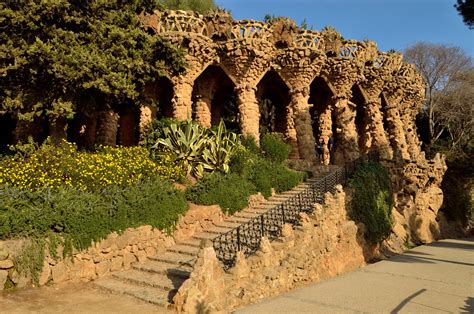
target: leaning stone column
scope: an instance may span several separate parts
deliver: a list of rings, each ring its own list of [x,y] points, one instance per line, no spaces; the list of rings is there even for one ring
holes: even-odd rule
[[[210,97],[201,95],[197,95],[196,98],[196,120],[200,125],[204,127],[209,128],[211,127],[211,108],[212,100]]]
[[[259,143],[259,122],[260,116],[259,107],[255,92],[256,92],[256,88],[249,85],[242,86],[238,86],[236,89],[237,99],[237,104],[239,109],[240,117],[240,122],[241,130],[242,134],[254,136],[257,143]]]
[[[328,142],[332,132],[332,123],[333,125],[332,116],[332,104],[331,102],[326,105],[325,109],[321,112],[318,118],[318,122],[320,135],[320,139],[324,142],[322,149],[322,161],[324,165],[329,165],[330,161],[330,154],[328,146]]]
[[[303,88],[305,89],[296,90],[291,93],[291,105],[293,109],[294,124],[296,130],[299,154],[299,157],[306,160],[316,162],[315,147],[315,141],[312,128],[311,117],[309,110],[309,92],[308,88]]]
[[[366,101],[366,108],[369,119],[369,131],[371,135],[372,141],[372,147],[379,153],[381,158],[386,159],[390,159],[394,156],[387,136],[386,130],[384,129],[383,120],[381,109],[381,102],[379,97]]]
[[[193,85],[185,80],[181,78],[181,79],[177,78],[179,79],[173,80],[174,86],[174,95],[172,100],[173,112],[173,117],[178,120],[187,120],[192,118],[192,97]]]
[[[116,145],[118,127],[119,115],[112,110],[105,110],[100,112],[99,113],[98,119],[97,132],[96,143],[101,145],[114,146]]]
[[[293,108],[289,105],[287,112],[286,122],[287,126],[286,128],[285,137],[288,141],[291,146],[291,152],[289,156],[289,159],[300,159],[300,157],[297,138],[297,133],[295,125],[295,121],[294,117]]]
[[[385,108],[386,119],[388,123],[388,131],[394,152],[394,158],[400,157],[406,160],[410,160],[410,156],[408,152],[407,144],[405,134],[405,127],[401,119],[399,110],[400,102],[400,98],[390,95],[385,94],[386,98],[387,105]]]
[[[410,108],[410,104],[404,106],[403,114],[401,116],[401,120],[405,128],[405,134],[406,138],[407,148],[412,160],[416,160],[418,156],[421,152],[420,142],[418,136],[415,123],[416,115],[416,111]]]
[[[334,163],[341,165],[348,161],[354,160],[359,157],[358,136],[355,122],[356,112],[355,108],[349,104],[348,98],[337,96],[334,98],[335,116],[335,121],[337,128],[337,135],[334,135],[335,139],[336,150],[334,154]]]

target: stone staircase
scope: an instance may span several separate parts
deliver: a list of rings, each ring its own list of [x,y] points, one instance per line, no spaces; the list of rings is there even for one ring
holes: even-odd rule
[[[169,248],[164,254],[149,258],[146,262],[133,264],[132,269],[115,273],[108,277],[99,280],[95,282],[97,286],[112,292],[129,295],[150,303],[166,307],[170,305],[175,294],[184,281],[189,278],[195,264],[200,246],[202,240],[212,240],[218,236],[234,229],[247,222],[251,219],[257,217],[305,189],[315,181],[330,173],[323,170],[318,172],[314,177],[291,190],[271,197],[265,202],[256,206],[248,208],[229,217],[220,223],[216,224],[206,231],[195,235],[190,239],[180,242]]]

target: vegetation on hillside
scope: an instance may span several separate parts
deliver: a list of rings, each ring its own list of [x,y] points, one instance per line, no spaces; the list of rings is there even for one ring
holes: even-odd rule
[[[0,113],[8,113],[21,120],[31,121],[35,118],[42,118],[52,125],[61,125],[65,119],[70,118],[78,111],[106,110],[116,108],[121,105],[133,106],[139,104],[142,100],[145,83],[150,82],[168,73],[181,73],[185,68],[183,53],[168,42],[155,35],[150,34],[141,27],[138,15],[145,12],[151,12],[160,6],[156,0],[112,0],[108,1],[56,0],[50,1],[28,0],[7,0],[0,3],[0,86]]]
[[[442,208],[447,217],[467,224],[474,207],[474,184],[472,168],[474,157],[474,70],[472,59],[462,49],[458,47],[420,42],[406,49],[405,58],[416,65],[426,82],[426,99],[418,118],[418,130],[426,152],[429,159],[437,153],[445,154],[448,168],[441,186],[444,193],[444,202]]]
[[[380,243],[387,238],[391,233],[393,222],[391,211],[393,203],[391,189],[391,184],[388,171],[381,165],[377,163],[369,163],[361,166],[356,170],[353,176],[349,181],[350,187],[354,189],[352,204],[352,210],[350,214],[354,220],[362,222],[366,227],[366,237],[373,243]]]

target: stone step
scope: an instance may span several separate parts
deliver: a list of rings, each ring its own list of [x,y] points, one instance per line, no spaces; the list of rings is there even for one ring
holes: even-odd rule
[[[198,250],[199,252],[199,247],[194,246],[190,246],[183,244],[177,244],[167,249],[169,250],[167,251],[180,253],[193,256],[197,256]]]
[[[216,227],[212,227],[207,230],[206,231],[206,232],[211,233],[217,234],[218,235],[226,233],[235,228],[233,227],[222,227],[214,226]]]
[[[241,217],[231,216],[233,217],[229,217],[227,221],[243,224],[249,221],[250,220],[252,219],[248,217]]]
[[[247,212],[243,211],[241,211],[239,212],[235,214],[234,213],[234,217],[239,217],[250,218],[254,218],[260,216],[260,214],[256,213]]]
[[[167,274],[153,273],[133,269],[130,270],[119,272],[112,275],[115,278],[127,282],[143,286],[148,286],[162,289],[166,291],[170,291],[179,289],[179,288],[186,279],[179,277],[172,276]]]
[[[121,294],[132,296],[146,302],[161,306],[167,307],[171,298],[170,292],[160,289],[132,284],[128,282],[125,282],[115,278],[105,278],[95,282],[96,286],[111,292]]]
[[[163,262],[161,261],[149,260],[146,262],[141,264],[137,264],[133,265],[133,269],[134,269],[150,273],[164,274],[182,278],[187,279],[190,275],[193,269],[191,266],[185,265],[179,266],[179,265]]]
[[[242,212],[247,213],[252,213],[261,215],[262,214],[266,213],[269,209],[273,208],[273,205],[272,207],[264,208],[266,209],[252,208],[248,208],[242,211]]]
[[[166,252],[166,253],[159,255],[150,257],[148,258],[152,260],[166,262],[171,264],[175,264],[179,266],[183,266],[183,265],[192,267],[195,263],[196,257],[185,254],[178,253],[174,252]]]
[[[199,233],[192,236],[193,238],[203,240],[211,240],[218,236],[216,235],[218,234],[206,232],[201,232],[203,233]]]
[[[199,248],[201,244],[201,240],[199,239],[195,239],[191,238],[186,240],[178,242],[177,244],[182,245],[192,246],[195,247]]]
[[[270,209],[276,206],[274,205],[276,204],[271,204],[263,203],[265,204],[261,204],[249,209],[266,210]]]
[[[242,224],[240,222],[236,222],[224,221],[222,222],[218,222],[220,223],[215,224],[215,226],[220,227],[233,229],[236,228]]]

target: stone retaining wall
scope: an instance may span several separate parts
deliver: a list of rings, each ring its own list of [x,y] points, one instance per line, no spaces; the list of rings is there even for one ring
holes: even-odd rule
[[[256,302],[260,299],[276,295],[307,283],[316,282],[362,267],[378,253],[377,248],[366,243],[364,239],[364,226],[348,219],[346,208],[346,196],[341,186],[338,186],[335,195],[327,194],[325,198],[325,205],[316,204],[314,215],[301,214],[302,222],[302,227],[294,230],[290,225],[285,225],[282,238],[271,243],[264,237],[260,249],[256,255],[245,258],[243,254],[239,254],[236,265],[227,272],[224,272],[210,243],[202,248],[194,270],[190,278],[182,285],[174,299],[176,312],[195,313],[197,308],[214,311],[229,311],[239,306]]]
[[[97,243],[93,243],[88,249],[74,252],[71,257],[61,258],[64,249],[60,246],[57,251],[58,258],[53,258],[46,247],[45,252],[45,258],[38,282],[40,286],[50,283],[89,281],[106,275],[111,272],[129,269],[132,263],[145,261],[147,257],[156,255],[177,242],[187,239],[209,227],[213,224],[223,220],[224,216],[219,206],[199,206],[189,203],[189,209],[185,216],[180,219],[174,232],[170,235],[163,231],[149,226],[143,226],[136,228],[129,228],[120,234],[114,232],[110,234],[103,240]],[[15,262],[22,251],[29,243],[28,239],[0,241],[0,290],[13,286],[20,288],[34,285],[30,275],[21,274]]]

